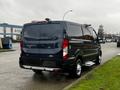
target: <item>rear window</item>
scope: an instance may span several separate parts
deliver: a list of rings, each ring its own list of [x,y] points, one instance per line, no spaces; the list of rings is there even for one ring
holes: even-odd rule
[[[33,24],[35,25],[30,25],[24,26],[23,31],[23,36],[24,38],[32,40],[32,39],[35,40],[33,39],[45,40],[49,40],[47,39],[54,40],[60,38],[61,38],[64,36],[62,35],[63,31],[63,27],[62,29],[61,24]]]

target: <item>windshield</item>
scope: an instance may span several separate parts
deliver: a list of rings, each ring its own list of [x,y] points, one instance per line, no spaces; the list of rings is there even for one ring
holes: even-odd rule
[[[23,36],[25,39],[32,40],[55,40],[59,38],[62,38],[63,37],[62,33],[63,31],[61,30],[63,30],[60,24],[37,24],[33,25],[25,26],[23,29]]]

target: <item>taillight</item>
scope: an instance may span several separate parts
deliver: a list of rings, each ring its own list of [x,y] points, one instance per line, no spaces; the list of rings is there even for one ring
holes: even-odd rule
[[[20,41],[20,47],[22,50],[23,46],[23,41]]]
[[[64,39],[63,42],[63,48],[62,46],[63,50],[63,59],[66,60],[68,59],[68,51],[69,41],[66,39]]]

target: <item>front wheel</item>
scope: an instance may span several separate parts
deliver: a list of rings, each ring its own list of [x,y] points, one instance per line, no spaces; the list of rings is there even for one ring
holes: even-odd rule
[[[95,63],[96,65],[100,65],[102,60],[102,55],[99,54],[96,59]]]
[[[117,44],[117,47],[120,47],[120,45]]]
[[[72,71],[71,69],[69,73],[70,75],[71,76],[77,78],[79,78],[81,76],[82,70],[82,64],[80,60],[81,59],[77,60],[76,64],[72,69]]]

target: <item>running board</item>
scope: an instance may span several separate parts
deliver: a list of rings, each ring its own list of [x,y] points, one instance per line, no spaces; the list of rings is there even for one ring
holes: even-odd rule
[[[85,66],[89,66],[87,67],[92,66],[95,64],[93,61],[87,61],[86,63],[85,61]]]

